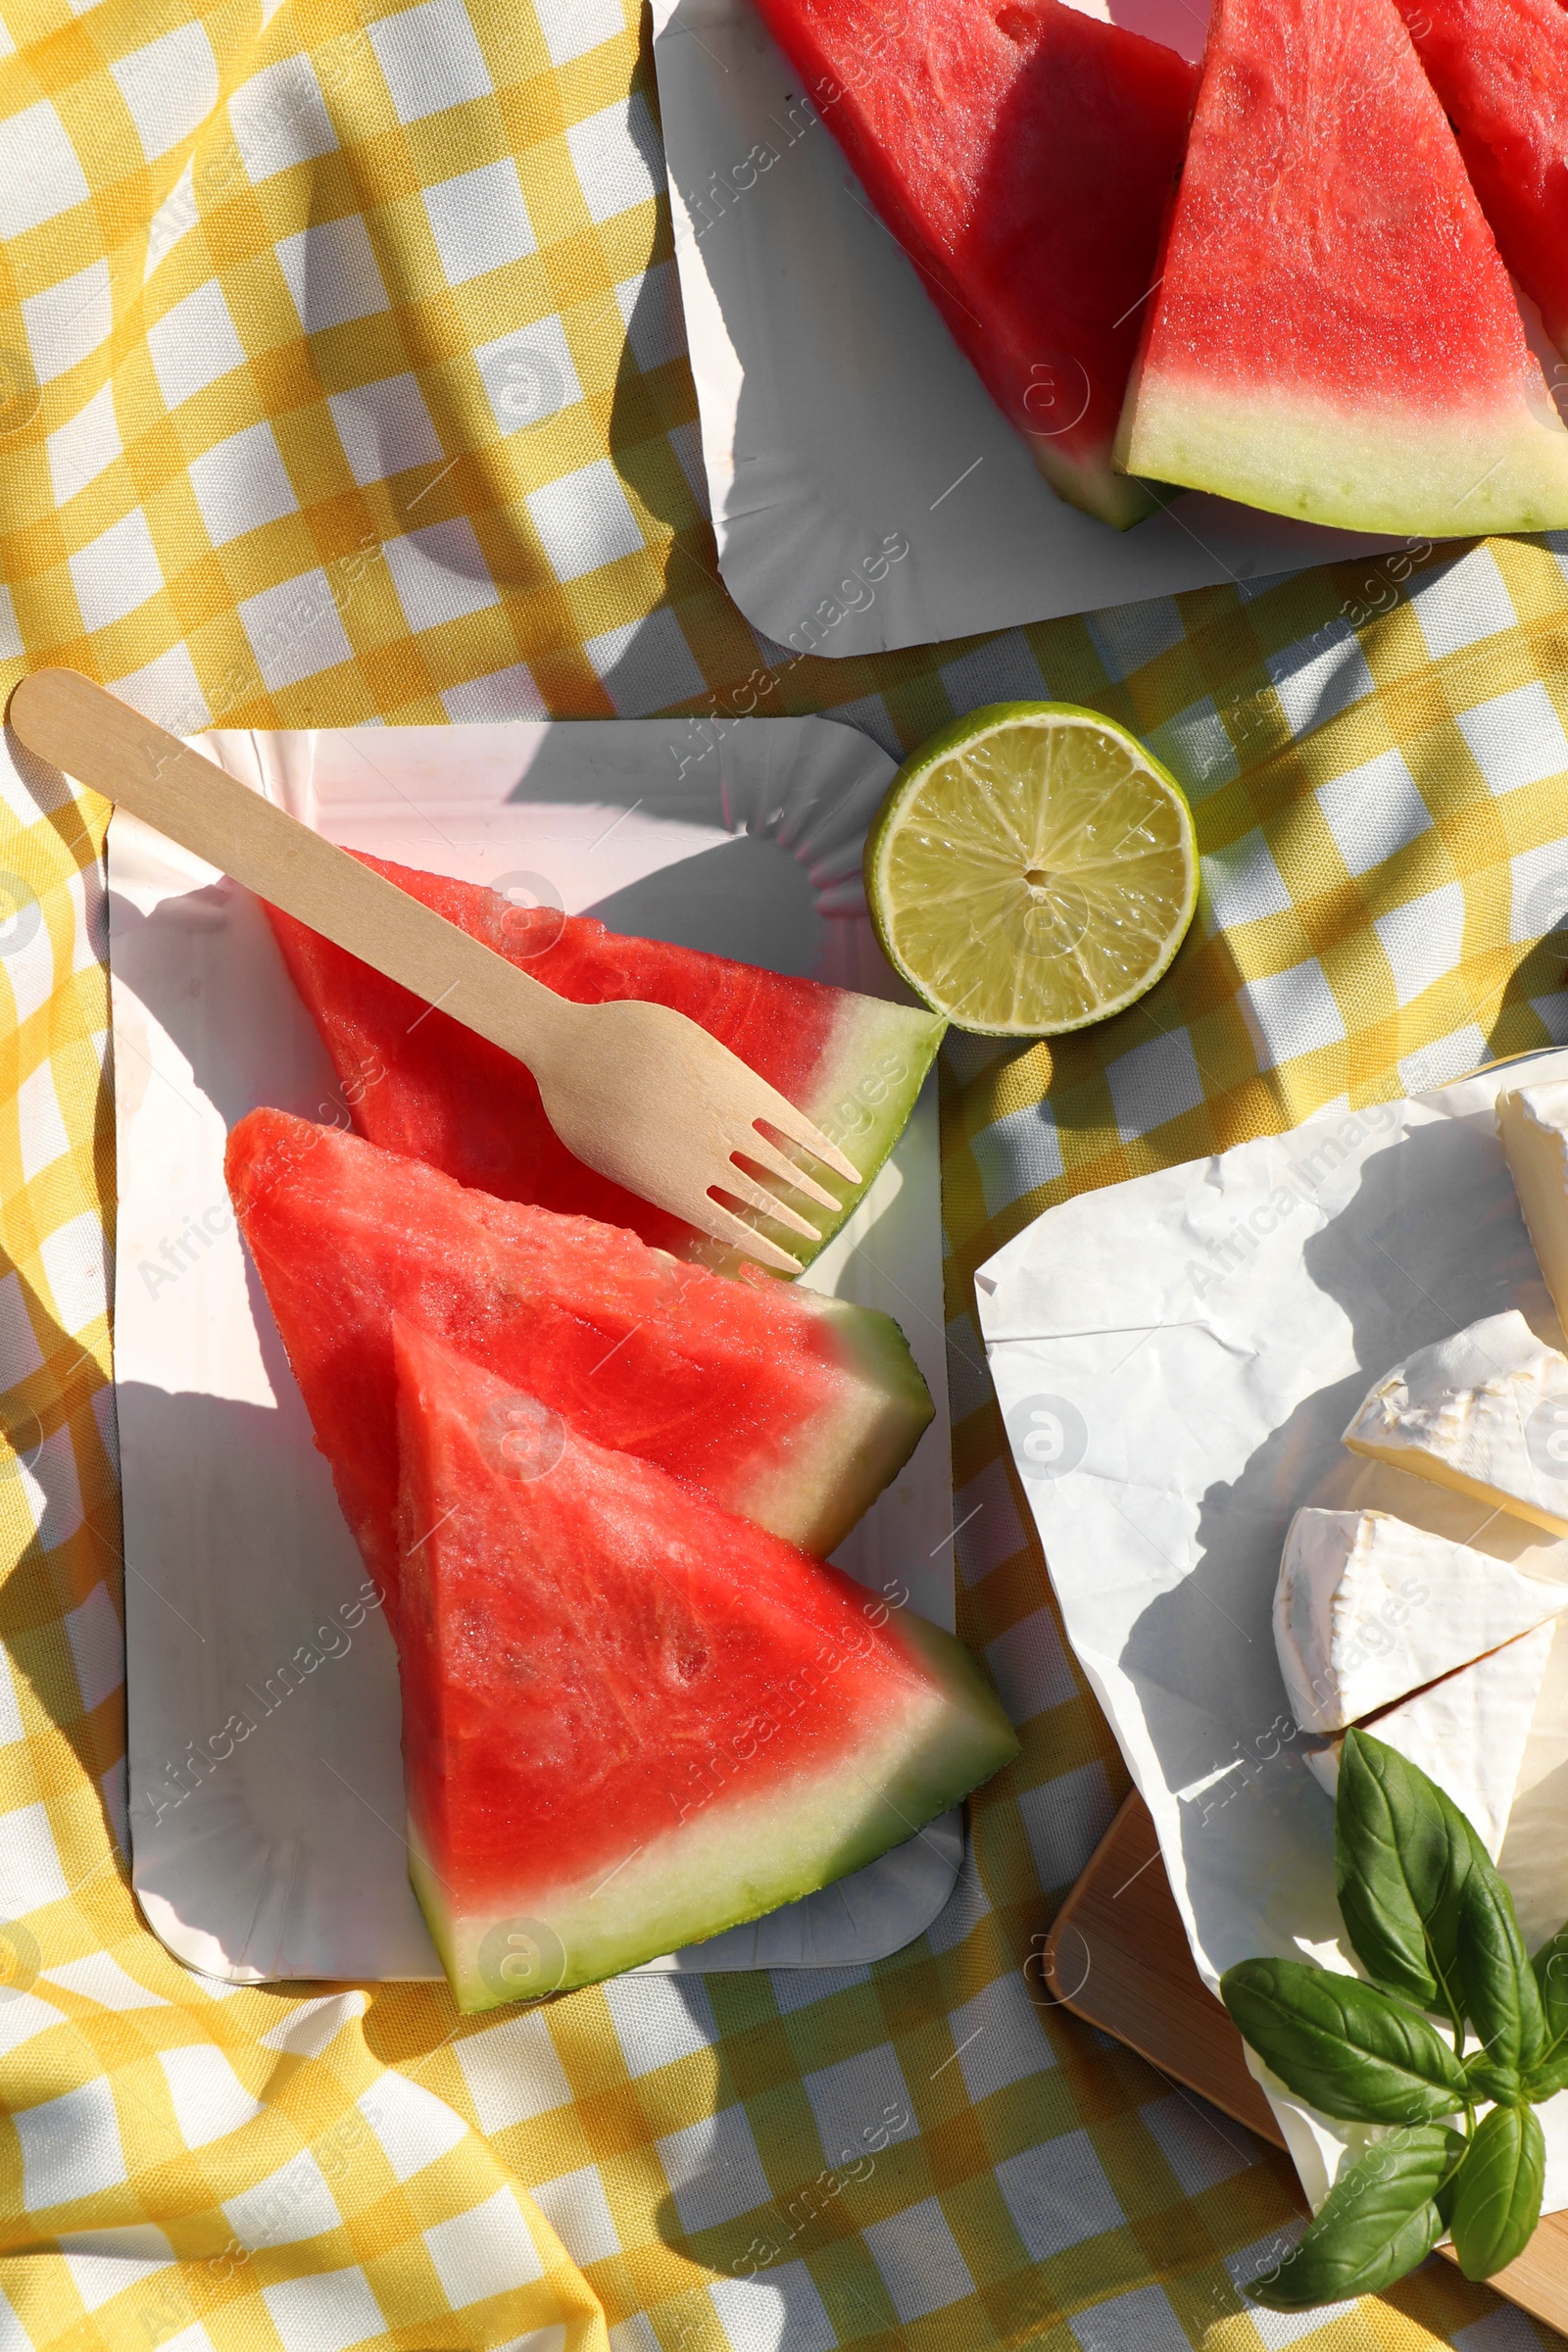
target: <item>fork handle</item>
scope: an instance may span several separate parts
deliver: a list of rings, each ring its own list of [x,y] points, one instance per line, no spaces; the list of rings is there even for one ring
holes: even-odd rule
[[[571,1051],[577,1007],[213,763],[81,674],[67,668],[43,668],[21,681],[6,712],[13,731],[28,749],[358,957],[470,1027],[539,1073],[558,1054]]]

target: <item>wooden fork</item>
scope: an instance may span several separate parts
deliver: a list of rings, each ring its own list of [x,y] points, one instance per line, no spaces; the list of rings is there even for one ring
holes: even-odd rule
[[[690,1018],[661,1004],[628,1000],[582,1005],[563,998],[235,779],[79,673],[55,667],[25,677],[11,696],[8,721],[25,747],[521,1060],[535,1076],[550,1124],[574,1156],[623,1187],[761,1263],[794,1274],[800,1262],[722,1203],[720,1194],[815,1242],[820,1230],[751,1172],[761,1171],[835,1212],[842,1203],[778,1146],[777,1136],[852,1186],[860,1180],[853,1163],[790,1102]]]

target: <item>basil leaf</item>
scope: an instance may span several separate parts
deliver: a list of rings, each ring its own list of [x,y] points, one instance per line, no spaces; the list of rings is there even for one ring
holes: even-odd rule
[[[1464,2105],[1467,2087],[1463,2071],[1451,2048],[1427,2018],[1356,1979],[1292,1960],[1260,1958],[1245,1961],[1226,1971],[1220,1982],[1221,1997],[1245,2038],[1291,2090],[1326,2115],[1341,2119],[1398,2124],[1436,2123]]]
[[[1528,2076],[1542,2058],[1547,2037],[1539,1985],[1516,1922],[1511,1895],[1488,1857],[1474,1860],[1461,1897],[1458,1941],[1459,1970],[1468,2014],[1483,2044],[1486,2064],[1501,2082]]]
[[[1471,2101],[1476,2104],[1494,2102],[1500,2104],[1515,2103],[1529,2095],[1525,2089],[1525,2080],[1515,2068],[1494,2062],[1485,2050],[1473,2054],[1463,2062]]]
[[[1532,1965],[1541,1996],[1546,2037],[1541,2057],[1526,2079],[1525,2091],[1532,2100],[1542,2101],[1568,2085],[1568,1926],[1563,1927],[1535,1956]]]
[[[1336,2184],[1294,2251],[1244,2290],[1251,2299],[1273,2310],[1299,2310],[1382,2290],[1416,2268],[1446,2232],[1439,2201],[1468,2144],[1454,2132],[1431,2125],[1402,2130],[1371,2147]]]
[[[1461,2023],[1463,2013],[1457,1967],[1457,1934],[1460,1899],[1475,1859],[1485,1852],[1458,1807],[1410,1761],[1370,1735],[1352,1728],[1347,1733],[1341,1757],[1336,1811],[1336,1877],[1340,1906],[1351,1946],[1375,1984],[1427,2009],[1441,2010]]]
[[[1534,2111],[1524,2106],[1496,2106],[1482,2121],[1457,2171],[1450,2223],[1455,2252],[1465,2277],[1477,2280],[1491,2277],[1522,2253],[1540,2220],[1545,2156],[1544,2133]]]

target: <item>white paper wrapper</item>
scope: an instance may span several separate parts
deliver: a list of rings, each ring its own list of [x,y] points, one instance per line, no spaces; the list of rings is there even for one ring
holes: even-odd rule
[[[331,1068],[254,899],[133,820],[114,818],[109,862],[119,1190],[115,1371],[122,1464],[133,1885],[153,1931],[189,1965],[229,1980],[433,1978],[441,1970],[407,1882],[397,1666],[385,1626],[360,1595],[365,1574],[228,1205],[221,1165],[227,1128],[258,1102],[348,1123]],[[532,724],[220,736],[210,746],[236,774],[340,842],[468,880],[533,884],[616,929],[734,954],[769,968],[898,993],[871,936],[858,880],[864,832],[893,765],[862,734],[809,718],[737,723],[716,743],[679,722]],[[909,1462],[835,1556],[849,1574],[952,1628],[952,1521],[934,1081],[861,1207],[803,1280],[892,1313],[904,1325],[938,1410]],[[897,1949],[926,1929],[950,1893],[962,1852],[956,1812],[850,1880],[658,1965],[700,1970],[854,1964]]]
[[[1568,1076],[1568,1054],[1550,1053],[1399,1102],[1328,1115],[1289,1134],[1076,1198],[1045,1213],[977,1275],[977,1306],[999,1399],[1070,1638],[1155,1822],[1163,1859],[1200,1972],[1212,1988],[1225,1967],[1253,1954],[1308,1957],[1348,1969],[1334,1889],[1333,1806],[1304,1766],[1276,1658],[1270,1616],[1284,1535],[1294,1510],[1344,1477],[1341,1435],[1370,1383],[1416,1348],[1512,1306],[1555,1346],[1562,1340],[1521,1218],[1494,1124],[1494,1098],[1526,1065],[1533,1076]],[[1532,1949],[1568,1917],[1568,1631],[1558,1632],[1500,1860]],[[1310,2199],[1320,2202],[1345,2152],[1366,2135],[1310,2114],[1264,2080]],[[1547,2147],[1545,2210],[1568,2206],[1568,2094],[1542,2110]]]

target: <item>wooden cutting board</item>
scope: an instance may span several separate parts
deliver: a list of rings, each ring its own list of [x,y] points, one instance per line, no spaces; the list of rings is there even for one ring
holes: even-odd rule
[[[1044,1949],[1042,1971],[1046,1985],[1068,2009],[1126,2043],[1170,2077],[1279,2148],[1286,2144],[1272,2112],[1246,2065],[1241,2036],[1198,1974],[1161,1860],[1153,1822],[1136,1790],[1127,1798],[1057,1915]],[[1505,2297],[1560,2331],[1568,2334],[1568,2211],[1544,2217],[1525,2253],[1489,2282]]]

